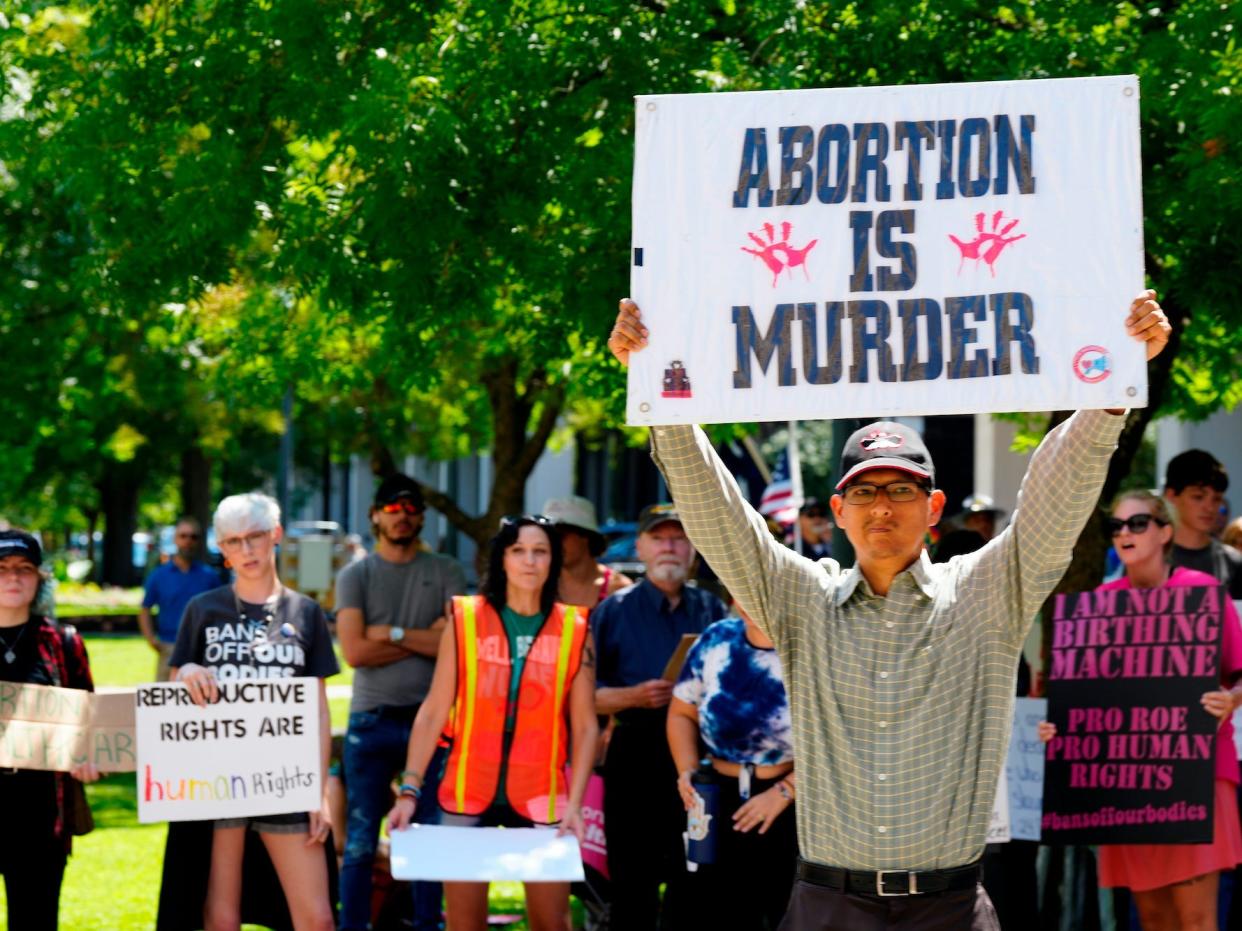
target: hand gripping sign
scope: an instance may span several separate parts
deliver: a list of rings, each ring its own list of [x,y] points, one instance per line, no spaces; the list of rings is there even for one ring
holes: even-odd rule
[[[1125,309],[1143,285],[1137,78],[1118,77],[920,86],[638,97],[633,213],[632,292],[651,331],[649,349],[631,358],[627,420],[633,424],[803,419],[1143,406],[1147,390],[1143,349],[1124,332]]]

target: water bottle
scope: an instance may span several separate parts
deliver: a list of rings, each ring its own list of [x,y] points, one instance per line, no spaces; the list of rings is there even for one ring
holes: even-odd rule
[[[707,865],[715,862],[717,853],[718,819],[720,800],[719,787],[716,774],[712,769],[701,769],[690,779],[698,798],[687,814],[687,859],[694,864]]]

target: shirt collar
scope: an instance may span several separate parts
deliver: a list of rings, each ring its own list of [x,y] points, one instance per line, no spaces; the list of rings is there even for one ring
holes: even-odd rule
[[[917,560],[902,572],[908,572],[924,595],[930,599],[934,597],[935,587],[932,575],[932,563],[925,548]],[[860,584],[871,595],[870,588],[856,562],[846,573],[836,591],[835,604],[840,608],[851,597]]]

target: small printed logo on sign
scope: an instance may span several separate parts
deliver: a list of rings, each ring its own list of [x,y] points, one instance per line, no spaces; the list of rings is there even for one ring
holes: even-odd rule
[[[900,448],[905,440],[900,435],[877,431],[869,434],[860,441],[860,446],[865,450],[869,451]]]
[[[1073,368],[1075,376],[1080,380],[1087,383],[1095,383],[1104,380],[1111,374],[1112,368],[1111,357],[1105,348],[1094,345],[1089,345],[1080,349],[1075,355],[1073,361]]]
[[[1005,220],[1003,211],[997,211],[991,215],[990,223],[985,222],[986,214],[982,212],[976,214],[974,220],[975,236],[966,242],[951,233],[948,237],[957,248],[960,254],[958,273],[960,275],[966,259],[973,260],[977,265],[981,261],[987,265],[992,276],[995,277],[995,263],[1007,246],[1024,238],[1026,234],[1008,235],[1021,221],[1017,219]]]
[[[683,362],[679,360],[673,360],[664,371],[662,397],[669,398],[691,398],[692,394],[690,381]]]
[[[798,266],[802,267],[806,280],[810,280],[806,262],[807,255],[818,242],[814,238],[802,247],[795,247],[790,241],[793,225],[789,222],[782,222],[780,226],[781,236],[777,239],[775,226],[770,223],[763,224],[762,231],[765,235],[761,236],[754,231],[747,234],[757,248],[742,246],[741,250],[761,260],[773,274],[772,286],[776,288],[781,272]]]

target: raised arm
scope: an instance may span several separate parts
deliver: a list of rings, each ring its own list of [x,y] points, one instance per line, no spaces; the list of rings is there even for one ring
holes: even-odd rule
[[[790,614],[781,608],[792,580],[800,575],[826,582],[823,568],[774,540],[763,517],[752,508],[700,428],[680,425],[652,427],[653,458],[663,473],[688,536],[732,594],[747,605],[756,623],[774,639],[781,639],[780,626]],[[627,366],[630,352],[639,351],[646,345],[647,332],[636,304],[623,299],[608,345],[620,362]]]
[[[1078,536],[1096,506],[1124,420],[1125,411],[1082,410],[1048,433],[1033,456],[1023,479],[1011,525],[977,555],[976,578],[981,585],[990,585],[991,578],[1009,590],[1014,609],[1004,615],[1012,638],[1021,641],[1040,607],[1069,565]],[[1169,325],[1152,292],[1148,291],[1137,297],[1128,310],[1127,327],[1133,337],[1146,343],[1149,360],[1167,344]]]

